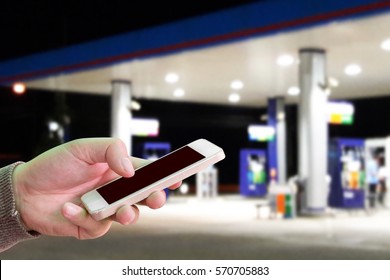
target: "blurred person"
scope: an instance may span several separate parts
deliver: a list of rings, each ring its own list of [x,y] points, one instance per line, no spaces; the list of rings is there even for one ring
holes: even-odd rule
[[[387,190],[386,181],[388,177],[387,170],[385,164],[384,157],[380,157],[379,160],[379,164],[378,177],[379,181],[378,188],[378,201],[381,206],[386,206],[385,203],[385,199]]]
[[[367,171],[366,178],[368,186],[368,191],[369,207],[373,209],[376,205],[377,194],[377,190],[379,182],[378,176],[379,168],[378,163],[378,159],[377,157],[373,157],[367,161]]]
[[[121,140],[113,138],[89,138],[75,140],[53,148],[45,152],[28,162],[17,162],[0,169],[0,252],[8,249],[21,241],[37,238],[41,235],[60,236],[70,236],[80,239],[91,239],[100,237],[107,233],[114,221],[124,225],[136,223],[139,216],[139,208],[135,205],[122,206],[112,217],[99,221],[94,220],[82,206],[80,198],[83,194],[120,176],[127,177],[133,176],[135,169],[147,163],[148,161],[128,156],[125,145]],[[139,204],[155,209],[162,207],[166,201],[165,191],[156,191]],[[180,182],[170,187],[172,189],[179,187]]]

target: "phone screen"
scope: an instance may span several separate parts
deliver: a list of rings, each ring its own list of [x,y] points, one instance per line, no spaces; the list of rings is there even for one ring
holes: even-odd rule
[[[206,157],[187,146],[186,146],[176,151],[153,162],[135,171],[135,176],[128,178],[121,178],[109,184],[97,189],[97,191],[104,199],[109,204],[110,204],[131,194],[134,193],[147,186],[198,161]]]

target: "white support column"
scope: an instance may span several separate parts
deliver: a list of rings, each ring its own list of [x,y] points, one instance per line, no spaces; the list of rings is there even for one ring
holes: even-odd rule
[[[299,177],[304,183],[304,192],[303,211],[309,214],[321,214],[325,212],[327,206],[328,192],[328,187],[326,182],[328,155],[328,126],[326,117],[327,97],[325,90],[327,84],[326,79],[325,50],[308,48],[306,49],[301,49],[299,53],[300,57],[300,69],[299,73],[300,87],[301,91],[299,105],[298,129],[299,135]]]
[[[276,111],[277,121],[276,125],[277,145],[277,151],[278,173],[278,182],[281,184],[285,184],[287,181],[287,170],[286,163],[287,159],[286,152],[286,140],[287,142],[286,133],[285,108],[285,103],[283,97],[278,97],[276,100]]]
[[[129,81],[118,80],[114,80],[112,83],[111,113],[111,136],[119,138],[125,143],[129,154],[131,154],[131,132],[130,128],[131,116],[130,106],[131,102],[131,85]]]

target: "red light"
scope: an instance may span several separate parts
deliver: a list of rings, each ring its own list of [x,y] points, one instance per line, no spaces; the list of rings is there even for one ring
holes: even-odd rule
[[[14,83],[13,86],[13,92],[18,95],[21,95],[25,93],[26,89],[26,88],[25,84],[21,83]]]

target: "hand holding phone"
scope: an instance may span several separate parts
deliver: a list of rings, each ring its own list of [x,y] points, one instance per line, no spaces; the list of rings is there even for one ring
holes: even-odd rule
[[[120,207],[127,204],[132,205],[146,198],[155,191],[164,189],[192,175],[225,158],[225,155],[222,149],[216,145],[204,139],[199,139],[162,157],[161,158],[135,170],[135,176],[128,178],[122,177],[87,193],[80,198],[87,210],[96,220],[100,220],[115,214]]]

